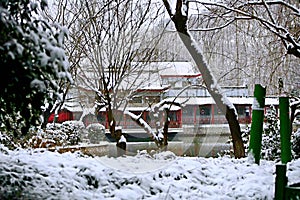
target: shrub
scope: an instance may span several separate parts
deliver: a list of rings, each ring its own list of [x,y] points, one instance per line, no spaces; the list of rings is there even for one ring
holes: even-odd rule
[[[88,134],[88,138],[91,143],[99,143],[101,141],[105,140],[105,127],[102,125],[98,123],[95,123],[91,124],[87,126]]]
[[[262,137],[262,141],[261,158],[264,159],[269,160],[273,160],[277,161],[280,160],[280,152],[281,154],[280,147],[280,129],[276,110],[274,106],[271,106],[269,110],[267,111],[266,116],[266,121],[264,125],[264,129]]]
[[[292,146],[294,158],[296,159],[300,158],[300,128],[298,128],[296,132],[293,135],[293,141]]]
[[[35,148],[46,148],[55,146],[76,145],[81,141],[81,135],[83,135],[85,131],[85,128],[82,122],[76,121],[66,121],[61,124],[57,123],[51,123],[47,124],[46,130],[41,130],[37,131],[35,135],[31,137],[31,138],[28,143],[27,146]]]

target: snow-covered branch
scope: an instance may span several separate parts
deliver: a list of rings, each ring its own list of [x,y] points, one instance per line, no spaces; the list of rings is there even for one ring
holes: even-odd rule
[[[291,113],[291,125],[297,117],[300,116],[300,98],[298,97],[294,97],[293,99],[292,97],[292,102],[290,103]]]
[[[270,5],[281,5],[287,8],[288,8],[293,11],[295,15],[300,16],[300,9],[291,4],[286,2],[287,1],[277,0],[272,0],[268,1],[268,0],[266,1],[249,1],[246,3],[243,4],[246,5],[261,5],[265,4]]]
[[[142,118],[142,113],[139,115],[137,115],[129,111],[126,111],[123,113],[131,117],[132,121],[133,120],[145,130],[148,135],[155,141],[156,145],[157,143],[160,147],[159,143],[160,144],[163,138],[163,135],[160,133],[156,134],[152,129],[148,123]]]
[[[203,28],[195,28],[189,30],[191,31],[212,31],[225,28],[230,25],[236,21],[236,17],[233,19],[232,19],[220,26],[215,27]]]
[[[228,2],[196,0],[192,0],[188,2],[192,2],[201,5],[205,7],[209,10],[211,18],[219,18],[225,20],[224,24],[220,26],[214,27],[197,28],[196,30],[207,31],[220,29],[226,27],[234,21],[241,20],[254,20],[258,22],[269,31],[276,35],[276,36],[280,38],[288,54],[290,54],[300,58],[300,42],[298,37],[297,28],[292,28],[294,27],[293,23],[297,24],[297,20],[299,19],[300,15],[300,9],[288,2],[279,0],[263,0],[257,1],[237,2],[233,3],[229,1]],[[283,7],[282,13],[278,13],[278,9],[275,9],[279,6]],[[283,20],[281,20],[285,18],[293,19],[294,22]],[[218,9],[217,13],[213,12],[213,8]],[[282,18],[277,16],[282,15]]]

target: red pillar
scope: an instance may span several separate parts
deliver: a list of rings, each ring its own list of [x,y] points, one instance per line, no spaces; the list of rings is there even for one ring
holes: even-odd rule
[[[194,111],[193,116],[194,114],[193,118],[194,116],[194,125],[196,125],[197,119],[196,119],[197,105],[194,105]]]
[[[212,104],[211,107],[211,124],[214,124],[214,104]]]

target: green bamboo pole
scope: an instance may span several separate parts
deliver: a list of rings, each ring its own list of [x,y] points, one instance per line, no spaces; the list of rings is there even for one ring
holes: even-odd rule
[[[286,165],[284,164],[280,164],[276,165],[276,170],[275,187],[275,200],[283,200],[285,197],[285,187],[287,184],[286,169]]]
[[[291,161],[291,141],[290,143],[291,135],[291,130],[289,112],[289,98],[287,97],[279,97],[279,107],[280,111],[279,115],[280,121],[280,131],[281,151],[281,159],[282,163],[286,164],[287,162]]]
[[[264,110],[265,102],[266,88],[261,86],[260,84],[256,84],[254,90],[254,99],[252,107],[252,121],[250,135],[250,140],[249,149],[252,154],[253,154],[255,161],[256,164],[259,164],[260,160],[261,149],[262,135],[263,130]]]

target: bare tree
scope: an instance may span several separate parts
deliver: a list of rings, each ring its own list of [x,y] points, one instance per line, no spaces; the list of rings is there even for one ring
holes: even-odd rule
[[[72,2],[65,0],[60,0],[48,5],[48,9],[45,10],[41,13],[45,19],[46,18],[54,23],[57,23],[61,25],[67,33],[69,33],[64,44],[64,48],[70,65],[70,73],[74,81],[76,78],[77,70],[79,63],[82,58],[82,53],[84,49],[77,48],[81,41],[82,37],[82,33],[74,27],[80,15],[79,14],[83,8],[80,5],[79,0],[72,1]],[[73,99],[68,99],[68,93],[72,87],[71,83],[65,82],[59,82],[60,91],[60,98],[57,98],[55,104],[51,105],[45,107],[44,116],[44,121],[41,127],[45,127],[48,122],[48,119],[51,113],[55,112],[56,118],[59,111],[63,107],[64,102],[72,100]]]
[[[188,3],[196,12],[191,13],[190,28],[196,38],[203,38],[204,53],[215,70],[214,71],[223,83],[235,81],[238,85],[242,83],[238,80],[243,80],[249,85],[251,90],[254,83],[260,83],[268,86],[267,93],[273,95],[278,94],[277,82],[279,78],[284,78],[286,92],[294,89],[293,84],[295,81],[295,77],[299,76],[298,67],[300,30],[299,24],[300,20],[299,13],[299,1],[264,0],[250,1],[224,1],[220,2],[210,1],[192,0]]]
[[[300,13],[298,1],[265,0],[257,1],[224,1],[220,2],[216,1],[186,0],[188,1],[177,1],[176,13],[171,13],[172,7],[167,1],[164,1],[166,7],[179,32],[191,36],[191,32],[186,31],[189,27],[194,36],[201,38],[204,53],[209,62],[215,67],[215,72],[224,72],[216,75],[221,79],[226,79],[231,83],[235,81],[240,84],[239,80],[247,78],[249,84],[253,85],[259,82],[272,87],[271,94],[278,94],[278,88],[277,81],[280,77],[284,77],[286,82],[290,84],[289,90],[293,89],[293,82],[299,74],[297,69],[299,66],[298,61],[294,58],[299,58],[299,41],[300,37],[299,20]],[[197,17],[190,15],[179,10],[180,9],[184,10],[189,7]],[[186,22],[184,18],[190,18],[189,25],[185,26]],[[202,33],[197,35],[195,32]],[[184,37],[180,36],[183,41]],[[241,71],[243,75],[241,78]]]
[[[145,110],[138,115],[135,114],[129,111],[125,111],[125,114],[131,117],[131,119],[144,129],[149,136],[156,144],[161,150],[166,150],[168,146],[168,133],[170,121],[169,116],[170,111],[172,106],[176,106],[181,107],[181,105],[174,100],[172,101],[168,101],[162,100],[162,101],[154,105],[150,104],[149,105]],[[156,127],[151,127],[151,125],[142,118],[143,115],[145,111],[149,112],[150,117],[154,120],[154,126]]]
[[[180,108],[190,99],[187,99],[183,102],[180,103],[176,101],[179,96],[186,90],[194,87],[198,88],[203,86],[198,84],[196,85],[188,85],[185,87],[181,89],[173,100],[165,100],[165,99],[153,105],[151,104],[142,112],[138,115],[135,114],[129,111],[126,111],[125,114],[130,116],[133,121],[134,121],[140,126],[148,133],[150,137],[156,144],[161,150],[167,150],[168,144],[168,137],[170,121],[169,114],[172,108],[172,106],[175,107],[180,107]],[[142,117],[143,116],[143,112],[147,111],[150,113],[151,119],[154,119],[154,127],[151,127],[150,123],[146,122]]]
[[[275,35],[280,39],[287,53],[295,56],[300,58],[300,50],[299,39],[300,34],[299,27],[300,14],[299,5],[299,1],[295,0],[288,1],[276,0],[268,0],[246,1],[241,1],[243,0],[233,2],[231,1],[222,1],[222,3],[217,2],[196,0],[192,0],[191,2],[203,5],[210,11],[209,14],[211,18],[222,18],[224,23],[218,27],[210,27],[211,30],[223,28],[234,22],[238,20],[254,20],[258,22],[262,26]]]
[[[245,151],[242,140],[240,126],[237,118],[237,114],[235,109],[233,105],[222,92],[210,70],[208,65],[204,59],[203,54],[198,45],[188,30],[187,19],[188,21],[188,12],[189,8],[188,5],[188,1],[181,0],[177,0],[176,5],[175,12],[168,0],[164,0],[164,4],[179,34],[179,36],[191,55],[199,69],[201,73],[206,86],[208,90],[214,99],[217,105],[220,109],[225,115],[228,122],[233,140],[233,145],[235,157],[240,158],[245,156]]]
[[[52,19],[55,21],[63,21],[63,24],[67,25],[70,32],[70,39],[67,47],[72,64],[77,67],[74,71],[75,81],[77,90],[81,97],[87,101],[81,101],[82,106],[89,107],[95,105],[96,109],[96,114],[105,108],[107,113],[109,130],[111,134],[116,140],[118,144],[122,137],[122,131],[117,128],[118,124],[122,117],[119,111],[124,111],[129,101],[136,93],[137,88],[143,87],[144,81],[139,78],[142,74],[147,62],[155,56],[155,47],[160,37],[160,33],[154,28],[159,22],[158,18],[161,12],[157,5],[149,0],[139,1],[122,0],[120,1],[104,0],[98,1],[97,0],[89,1],[85,0],[71,1],[60,0],[57,4],[57,12]]]

